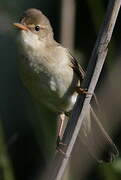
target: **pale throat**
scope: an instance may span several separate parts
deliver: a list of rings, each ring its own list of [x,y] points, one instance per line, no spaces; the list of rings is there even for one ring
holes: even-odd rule
[[[40,49],[41,45],[44,49],[45,43],[44,38],[42,41],[40,40],[38,35],[30,31],[26,31],[22,30],[21,32],[21,36],[20,34],[21,38],[20,39],[23,47],[27,50],[29,49],[27,48],[31,48],[32,51],[32,49],[35,50]]]

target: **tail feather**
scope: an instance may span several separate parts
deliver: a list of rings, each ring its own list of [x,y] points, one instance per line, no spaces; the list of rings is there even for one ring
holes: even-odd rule
[[[107,133],[104,129],[94,111],[90,106],[89,112],[87,114],[84,120],[83,119],[83,124],[81,129],[80,132],[79,136],[82,141],[87,147],[92,156],[98,161],[101,162],[112,162],[118,155],[119,154],[117,149],[115,145]]]

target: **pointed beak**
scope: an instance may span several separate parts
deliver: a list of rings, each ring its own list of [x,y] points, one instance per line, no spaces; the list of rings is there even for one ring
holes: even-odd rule
[[[18,23],[13,23],[13,25],[22,30],[28,31],[29,30],[28,27],[25,26],[25,25]]]

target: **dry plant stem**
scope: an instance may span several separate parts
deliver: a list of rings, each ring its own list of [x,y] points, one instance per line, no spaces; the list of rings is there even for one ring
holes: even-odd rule
[[[117,17],[121,4],[121,0],[110,0],[109,3],[105,19],[100,31],[94,48],[92,54],[87,70],[87,71],[83,84],[83,88],[88,88],[88,91],[93,94],[96,85],[100,74],[108,51],[107,47],[110,41],[114,27]],[[88,108],[92,95],[87,95],[86,97],[83,95],[79,95],[78,97],[75,105],[72,112],[71,118],[70,118],[64,133],[63,139],[63,143],[67,144],[67,146],[64,151],[66,152],[66,156],[65,157],[62,155],[57,153],[49,168],[48,173],[47,171],[48,177],[45,178],[51,180],[61,180],[63,176],[66,167],[73,148],[75,142],[81,127],[83,119],[88,109]]]
[[[71,52],[73,52],[74,48],[74,33],[75,29],[74,31],[75,27],[75,14],[76,4],[75,0],[62,0],[61,5],[62,3],[61,7],[62,11],[61,9],[61,42],[65,47],[70,49]]]

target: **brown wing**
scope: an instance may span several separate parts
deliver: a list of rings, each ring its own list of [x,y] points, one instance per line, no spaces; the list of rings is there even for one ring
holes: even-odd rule
[[[71,66],[75,73],[76,73],[80,80],[84,79],[85,73],[81,66],[79,64],[75,57],[73,57],[70,53],[71,57]]]

